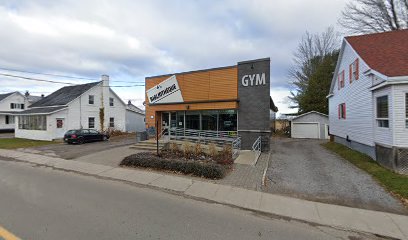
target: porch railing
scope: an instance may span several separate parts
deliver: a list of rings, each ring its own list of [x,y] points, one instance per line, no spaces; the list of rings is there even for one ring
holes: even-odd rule
[[[240,152],[241,148],[241,137],[237,137],[232,143],[232,155],[233,159],[237,158]]]

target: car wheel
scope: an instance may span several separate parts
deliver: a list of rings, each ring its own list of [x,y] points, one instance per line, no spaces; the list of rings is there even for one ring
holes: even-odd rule
[[[103,136],[103,141],[107,141],[108,140],[107,136]]]
[[[78,144],[83,144],[84,143],[84,139],[83,138],[79,138],[81,139],[78,139]]]

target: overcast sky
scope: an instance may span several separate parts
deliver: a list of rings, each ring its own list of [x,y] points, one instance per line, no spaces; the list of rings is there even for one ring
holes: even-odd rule
[[[331,25],[337,28],[337,19],[347,0],[267,0],[263,1],[237,0],[216,1],[202,0],[169,1],[83,0],[40,0],[36,1],[0,0],[0,68],[5,68],[99,79],[101,74],[109,74],[112,86],[134,85],[138,82],[143,82],[146,76],[232,65],[240,61],[266,57],[271,57],[271,94],[281,113],[291,112],[286,99],[290,89],[287,73],[292,63],[292,55],[305,31],[320,32]],[[36,82],[0,76],[0,93],[29,90],[35,95],[50,93],[65,85]],[[140,106],[144,99],[144,87],[113,88],[125,101],[132,99],[135,104]],[[6,71],[0,69],[0,73],[9,73],[43,79],[80,83],[90,82],[92,80],[76,80]]]

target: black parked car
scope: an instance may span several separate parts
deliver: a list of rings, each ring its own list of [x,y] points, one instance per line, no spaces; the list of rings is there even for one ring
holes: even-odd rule
[[[67,142],[68,144],[75,143],[82,144],[86,142],[101,141],[105,141],[109,139],[109,135],[102,133],[98,132],[97,130],[91,129],[82,129],[78,130],[70,130],[65,133],[64,138],[64,142]]]

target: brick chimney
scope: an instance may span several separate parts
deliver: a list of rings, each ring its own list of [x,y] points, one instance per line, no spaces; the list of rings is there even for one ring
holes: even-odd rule
[[[104,107],[104,129],[105,131],[108,127],[109,123],[110,110],[109,101],[110,93],[109,80],[109,76],[107,75],[103,75],[101,76],[102,86],[102,94],[101,98],[102,103],[102,107]]]

